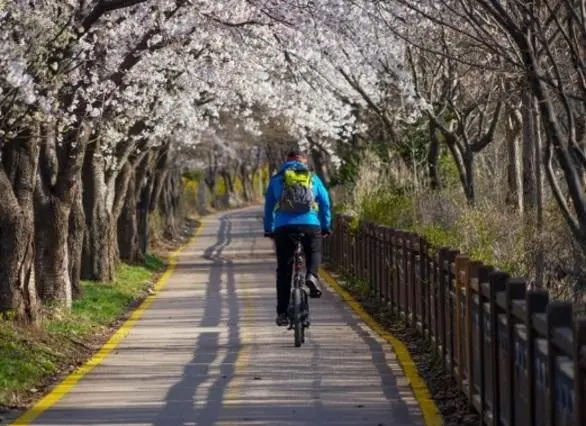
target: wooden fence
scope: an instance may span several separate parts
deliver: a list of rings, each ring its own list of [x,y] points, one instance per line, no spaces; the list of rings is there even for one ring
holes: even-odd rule
[[[333,236],[324,243],[324,258],[330,267],[344,276],[367,282],[372,295],[390,306],[407,326],[416,328],[433,343],[446,368],[452,372],[459,386],[468,399],[470,408],[478,412],[486,425],[523,426],[527,425],[546,426],[586,426],[586,318],[573,318],[572,304],[550,300],[545,291],[527,291],[525,281],[508,275],[449,248],[433,250],[425,239],[419,235],[367,223],[354,230],[348,217],[336,216]]]

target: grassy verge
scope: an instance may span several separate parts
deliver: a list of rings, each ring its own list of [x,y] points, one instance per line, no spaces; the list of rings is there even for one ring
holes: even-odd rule
[[[164,261],[154,256],[148,256],[143,265],[120,265],[115,281],[111,283],[89,282],[82,282],[83,297],[73,303],[71,311],[65,312],[53,311],[42,320],[39,328],[35,330],[18,327],[9,321],[0,321],[0,407],[20,407],[26,404],[51,383],[64,371],[71,371],[99,347],[108,336],[116,322],[127,312],[129,308],[145,297],[152,284],[154,275],[162,271],[165,267]]]

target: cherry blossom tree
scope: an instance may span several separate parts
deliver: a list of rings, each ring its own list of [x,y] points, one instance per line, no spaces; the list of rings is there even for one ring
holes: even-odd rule
[[[0,123],[2,166],[0,171],[1,267],[0,311],[15,310],[20,320],[35,321],[38,299],[67,306],[79,292],[79,278],[112,280],[121,250],[125,258],[138,259],[145,244],[138,229],[144,229],[147,213],[157,209],[172,209],[178,185],[178,170],[173,164],[181,146],[198,146],[206,138],[215,140],[215,153],[232,165],[222,169],[229,184],[231,174],[257,168],[263,151],[257,129],[279,116],[287,120],[287,131],[295,140],[336,140],[351,133],[356,125],[347,100],[328,87],[322,89],[316,76],[292,71],[289,53],[295,50],[311,51],[303,35],[316,12],[324,13],[310,3],[290,8],[288,2],[191,2],[183,0],[143,1],[104,0],[87,2],[7,2],[0,4],[0,22],[4,30],[0,40]],[[217,122],[221,111],[238,111],[239,119],[245,117],[246,126],[230,140]],[[252,119],[252,108],[261,106],[266,115]],[[252,154],[247,162],[236,154],[245,149]],[[334,154],[327,145],[320,148]]]

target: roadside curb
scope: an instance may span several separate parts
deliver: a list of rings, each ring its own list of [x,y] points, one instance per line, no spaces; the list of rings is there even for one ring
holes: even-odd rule
[[[34,420],[68,394],[81,379],[102,363],[111,352],[117,348],[134,326],[157,297],[159,293],[166,285],[173,273],[177,263],[177,257],[196,240],[205,224],[205,219],[202,218],[195,232],[189,237],[188,241],[169,255],[167,268],[159,278],[153,288],[153,293],[148,295],[130,314],[130,315],[118,329],[102,347],[87,361],[80,367],[68,375],[60,382],[46,395],[12,422],[9,426],[22,426],[31,424]]]
[[[425,382],[419,373],[417,367],[410,354],[406,346],[398,339],[380,325],[354,298],[348,291],[343,288],[329,272],[324,267],[320,267],[320,274],[323,278],[326,284],[346,302],[358,316],[366,324],[377,334],[391,345],[401,367],[419,405],[426,426],[442,426],[444,422],[439,410]]]

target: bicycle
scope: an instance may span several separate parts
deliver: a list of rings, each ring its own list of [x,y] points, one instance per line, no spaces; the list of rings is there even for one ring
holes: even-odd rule
[[[305,328],[310,327],[309,314],[309,310],[308,295],[303,284],[305,280],[303,269],[304,264],[303,249],[301,242],[302,234],[298,234],[295,239],[296,246],[293,258],[293,268],[291,294],[288,313],[290,324],[288,330],[294,329],[294,346],[298,347],[305,342]]]
[[[293,236],[295,243],[294,255],[292,259],[292,282],[289,306],[288,310],[289,326],[288,330],[294,329],[294,343],[296,348],[305,342],[305,328],[309,328],[310,324],[309,317],[309,310],[308,295],[304,285],[305,280],[304,267],[305,262],[303,254],[304,252],[301,241],[304,235],[303,233],[298,233]],[[274,234],[270,233],[265,233],[265,237],[272,239],[274,244]],[[326,238],[332,233],[330,232],[322,232],[322,236]]]

